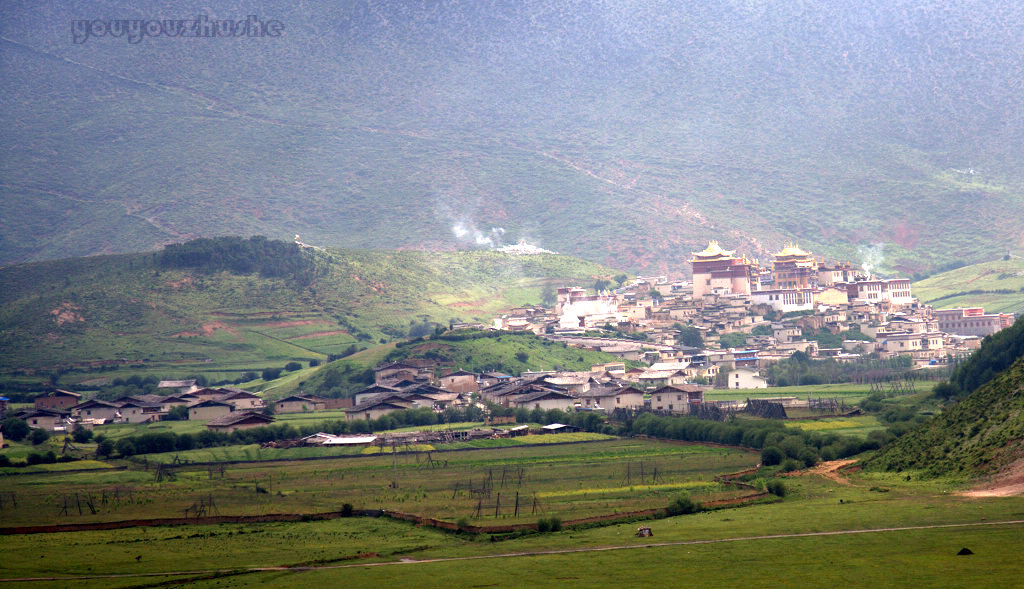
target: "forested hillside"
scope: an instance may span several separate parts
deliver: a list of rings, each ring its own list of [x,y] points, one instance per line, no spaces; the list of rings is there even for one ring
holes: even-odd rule
[[[935,390],[938,396],[946,398],[961,398],[969,394],[1008,368],[1020,358],[1024,356],[1024,319],[1018,319],[1012,326],[985,338],[980,349],[964,362],[957,367],[946,384],[941,385]]]

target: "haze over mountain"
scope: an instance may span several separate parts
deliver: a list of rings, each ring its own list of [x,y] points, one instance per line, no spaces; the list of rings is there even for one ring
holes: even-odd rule
[[[792,239],[816,253],[892,270],[917,271],[956,259],[979,261],[1024,247],[1021,144],[1024,133],[1024,6],[1013,2],[866,1],[861,3],[726,1],[694,4],[664,1],[400,2],[199,3],[110,0],[72,8],[21,1],[0,8],[0,218],[0,264],[89,254],[140,251],[198,236],[259,234],[339,247],[450,249],[526,241],[626,270],[679,273],[707,238],[760,258]],[[199,14],[215,19],[277,19],[285,28],[278,38],[92,38],[76,44],[71,23],[80,19],[196,19]]]

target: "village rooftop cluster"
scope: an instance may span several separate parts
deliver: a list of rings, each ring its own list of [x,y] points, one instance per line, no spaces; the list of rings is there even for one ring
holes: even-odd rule
[[[522,307],[494,319],[491,325],[462,326],[531,333],[569,346],[606,352],[624,360],[590,367],[589,371],[525,372],[519,375],[469,372],[431,359],[413,358],[376,367],[374,383],[344,399],[298,394],[274,401],[271,409],[260,395],[237,388],[199,388],[194,381],[164,381],[158,386],[169,394],[128,396],[111,401],[82,399],[78,393],[60,390],[37,396],[33,407],[14,413],[33,427],[57,431],[115,423],[143,423],[161,420],[177,410],[180,418],[206,421],[209,430],[227,432],[267,425],[277,413],[344,410],[347,421],[376,419],[393,411],[427,407],[435,411],[475,404],[486,411],[483,401],[513,409],[654,412],[668,414],[691,414],[707,408],[703,393],[709,388],[764,389],[771,383],[760,373],[768,366],[798,353],[848,363],[868,356],[880,359],[908,356],[918,369],[927,369],[968,354],[979,346],[981,338],[1013,324],[1013,314],[986,314],[982,308],[933,309],[913,298],[909,279],[884,279],[858,271],[847,263],[827,264],[795,245],[786,245],[765,267],[713,242],[691,257],[693,282],[670,282],[664,277],[640,277],[617,290],[592,293],[581,287],[560,287],[554,308]],[[859,338],[842,340],[839,347],[822,347],[812,334],[859,334]],[[700,346],[686,346],[680,337],[683,329],[700,334]],[[725,345],[739,335],[743,346]],[[6,411],[6,399],[0,397],[0,415]],[[796,403],[796,398],[778,398],[785,403]]]

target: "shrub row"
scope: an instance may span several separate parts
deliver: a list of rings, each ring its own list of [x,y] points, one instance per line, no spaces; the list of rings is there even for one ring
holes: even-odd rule
[[[27,456],[25,461],[12,461],[7,455],[0,455],[0,467],[22,467],[40,464],[51,464],[61,462],[72,462],[79,459],[69,455],[57,456],[52,450],[45,453],[31,453]]]
[[[885,432],[874,432],[865,440],[828,433],[811,432],[788,427],[776,421],[760,420],[734,420],[726,422],[705,421],[690,417],[664,417],[651,414],[643,414],[622,427],[622,433],[643,434],[656,437],[697,442],[711,442],[762,450],[762,463],[766,466],[781,464],[789,459],[810,467],[820,460],[831,460],[852,456],[865,451],[879,448],[885,440]]]

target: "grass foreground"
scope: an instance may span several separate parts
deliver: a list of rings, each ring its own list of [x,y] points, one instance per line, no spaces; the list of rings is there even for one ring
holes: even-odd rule
[[[853,472],[847,485],[813,475],[786,478],[788,493],[782,502],[649,521],[654,538],[635,537],[636,523],[522,536],[514,539],[448,533],[383,518],[357,518],[312,522],[189,526],[6,536],[3,579],[51,578],[32,586],[63,585],[74,579],[76,586],[147,586],[163,582],[228,587],[257,585],[302,587],[343,583],[348,587],[399,586],[561,586],[566,583],[605,586],[612,584],[666,586],[686,577],[690,586],[819,586],[841,583],[845,586],[1006,587],[1019,585],[1019,548],[1024,537],[1024,497],[970,499],[955,495],[956,481],[906,479],[904,475]],[[965,547],[974,554],[957,555]],[[134,575],[109,578],[100,575]]]

